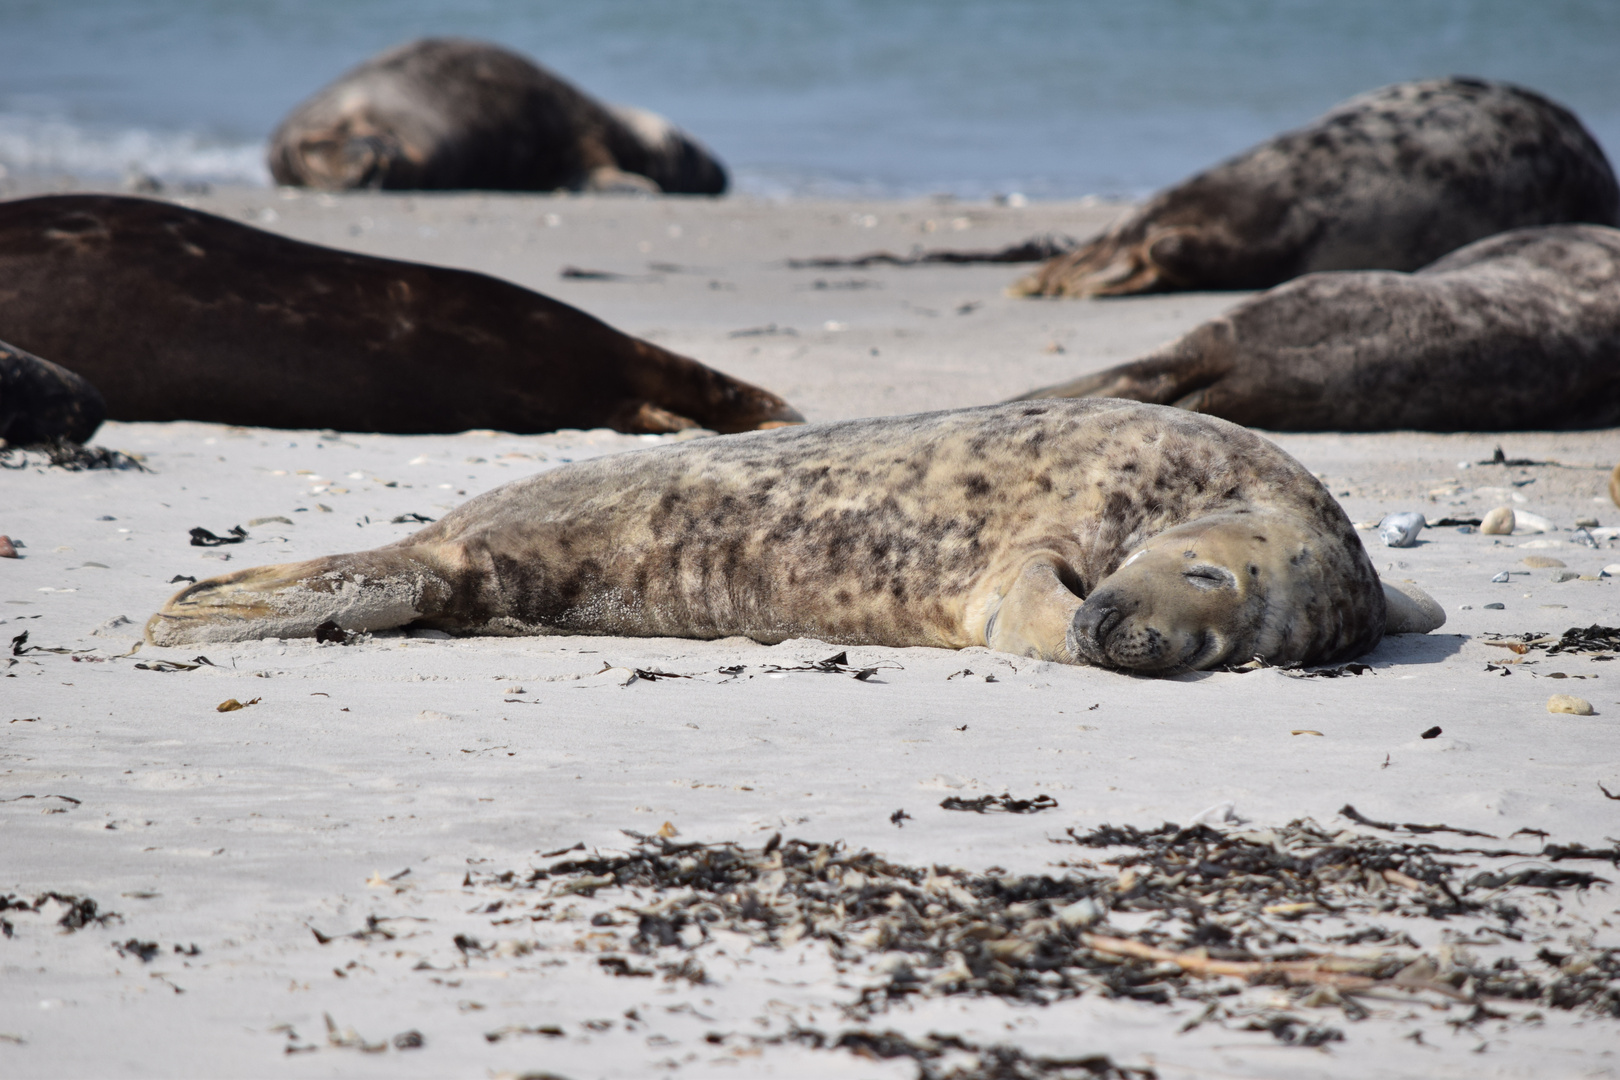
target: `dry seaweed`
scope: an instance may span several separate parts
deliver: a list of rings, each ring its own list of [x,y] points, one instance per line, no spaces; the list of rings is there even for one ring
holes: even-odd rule
[[[212,547],[242,543],[248,536],[247,532],[239,525],[232,527],[225,536],[218,536],[206,528],[194,527],[189,532],[191,546]]]
[[[1407,933],[1368,919],[1465,919],[1476,946],[1546,942],[1535,905],[1558,892],[1606,883],[1585,871],[1525,865],[1522,851],[1465,852],[1322,828],[1306,819],[1276,829],[1222,831],[1205,825],[1072,829],[1056,842],[1110,851],[1101,865],[1081,859],[1060,876],[970,872],[895,864],[873,853],[774,837],[760,848],[680,842],[635,833],[631,852],[568,857],[524,875],[468,873],[468,884],[500,888],[509,922],[524,890],[534,890],[544,911],[565,896],[635,920],[627,951],[647,958],[599,956],[602,969],[616,975],[702,981],[702,967],[693,953],[721,929],[743,935],[762,948],[819,940],[839,964],[869,964],[870,979],[844,1011],[862,1021],[907,997],[964,994],[1039,1004],[1090,994],[1162,1004],[1191,999],[1206,1006],[1192,1026],[1208,1022],[1245,1024],[1290,1045],[1319,1046],[1338,1034],[1291,1011],[1298,1005],[1336,1005],[1352,1021],[1369,1015],[1357,995],[1420,994],[1440,1004],[1514,1000],[1620,1018],[1620,959],[1615,950],[1573,940],[1569,955],[1500,956],[1490,965],[1463,948],[1420,951]],[[1542,858],[1620,858],[1620,853],[1547,844]],[[1257,984],[1293,994],[1281,1004],[1244,993]],[[1513,858],[1499,870],[1451,857],[1466,855]],[[665,950],[677,950],[678,961],[659,961]],[[563,918],[593,918],[584,909]]]
[[[909,255],[901,256],[884,250],[853,257],[816,257],[786,260],[791,269],[860,268],[881,265],[902,267],[935,264],[1002,264],[1040,262],[1068,253],[1076,247],[1077,241],[1066,235],[1047,233],[998,249],[915,249]]]
[[[117,450],[96,446],[86,446],[61,438],[48,442],[24,445],[0,444],[0,468],[21,469],[36,465],[60,468],[66,471],[119,470],[149,471],[138,458]]]
[[[1154,1080],[1158,1074],[1152,1069],[1121,1066],[1105,1055],[1097,1054],[1071,1058],[1035,1057],[1007,1044],[980,1046],[953,1035],[932,1033],[921,1039],[913,1039],[894,1031],[849,1030],[833,1036],[812,1028],[796,1027],[786,1035],[767,1038],[740,1036],[752,1045],[794,1043],[820,1050],[843,1049],[867,1059],[886,1060],[909,1058],[916,1063],[918,1080]],[[724,1043],[728,1036],[712,1032],[706,1040],[714,1044]]]
[[[1058,808],[1058,802],[1049,795],[1039,794],[1031,799],[1016,799],[1005,793],[998,796],[986,796],[970,799],[953,796],[948,797],[939,804],[943,810],[968,811],[982,814],[988,812],[1001,812],[1017,814],[1026,814]]]

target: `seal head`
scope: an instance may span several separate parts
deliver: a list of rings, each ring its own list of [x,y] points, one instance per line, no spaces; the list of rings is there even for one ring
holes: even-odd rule
[[[1292,515],[1260,511],[1214,515],[1161,533],[1140,546],[1088,596],[1073,620],[1069,643],[1077,658],[1087,663],[1151,673],[1204,669],[1244,661],[1312,656],[1324,663],[1365,652],[1382,636],[1387,618],[1382,590],[1349,587],[1358,575],[1347,576],[1344,555]]]

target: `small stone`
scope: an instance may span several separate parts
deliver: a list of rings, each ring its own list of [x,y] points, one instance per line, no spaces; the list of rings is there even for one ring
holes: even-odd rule
[[[1488,512],[1484,517],[1480,526],[1480,532],[1484,534],[1497,535],[1511,535],[1514,530],[1516,522],[1514,510],[1508,506],[1500,506]]]
[[[1491,603],[1483,605],[1484,609],[1491,610],[1505,610],[1505,604],[1498,602],[1496,603]]]
[[[1554,694],[1548,699],[1547,708],[1548,713],[1584,716],[1596,715],[1590,701],[1574,696],[1565,694]]]
[[[1532,555],[1526,557],[1522,560],[1523,564],[1534,569],[1548,569],[1563,568],[1568,565],[1559,559],[1549,556]]]
[[[1613,577],[1620,576],[1620,563],[1606,565],[1602,569],[1599,576],[1606,577]]]
[[[0,535],[0,558],[10,558],[15,559],[20,557],[13,542],[8,536]]]
[[[1554,570],[1551,574],[1551,580],[1555,583],[1561,583],[1578,579],[1580,575],[1576,571],[1565,569],[1560,570]]]
[[[1599,518],[1588,516],[1586,517],[1580,517],[1575,520],[1574,525],[1578,528],[1596,528],[1600,526]]]
[[[1509,571],[1503,571],[1499,572],[1491,578],[1491,583],[1509,583],[1511,579]]]

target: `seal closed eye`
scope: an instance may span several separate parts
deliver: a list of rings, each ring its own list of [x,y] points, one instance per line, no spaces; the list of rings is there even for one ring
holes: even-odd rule
[[[713,638],[740,634],[767,643],[808,636],[836,643],[957,648],[976,645],[1057,661],[1161,674],[1264,656],[1275,663],[1332,661],[1365,652],[1386,632],[1386,599],[1359,538],[1338,505],[1307,470],[1266,440],[1233,424],[1160,406],[1095,400],[1032,403],[809,426],[683,442],[559,467],[485,493],[408,538],[372,551],[247,570],[198,583],[175,596],[147,625],[148,638],[160,644],[311,635],[328,620],[349,631],[421,626],[462,634],[605,634]],[[996,477],[990,496],[973,494],[959,480],[970,473]],[[1042,435],[1040,455],[1027,451],[1034,433]]]

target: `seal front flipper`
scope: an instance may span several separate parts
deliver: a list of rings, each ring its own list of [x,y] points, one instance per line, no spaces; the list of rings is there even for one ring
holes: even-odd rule
[[[198,582],[177,593],[146,624],[146,640],[159,646],[272,638],[312,637],[320,625],[332,621],[346,631],[372,631],[398,628],[442,613],[452,593],[451,574],[441,546],[415,545],[390,547],[299,562],[252,568]]]
[[[1078,578],[1067,564],[1055,555],[1041,554],[1029,559],[1006,592],[992,608],[985,629],[986,645],[998,651],[1063,663],[1082,662],[1071,647],[1071,629],[1083,602]]]

